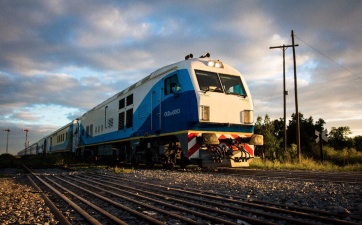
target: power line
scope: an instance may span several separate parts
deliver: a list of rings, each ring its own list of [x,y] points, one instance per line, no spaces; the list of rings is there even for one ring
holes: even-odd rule
[[[346,82],[350,82],[354,80],[358,80],[362,78],[362,73],[354,73],[349,69],[342,65],[314,47],[309,44],[296,35],[293,35],[299,40],[308,46],[313,50],[329,60],[336,64],[341,68],[350,74],[346,76],[332,79],[324,81],[316,82],[311,83],[306,86],[299,87],[298,89],[303,92],[307,89],[309,89],[312,87],[317,86],[321,84],[325,85],[326,84],[336,84],[340,85],[340,81],[343,80]],[[281,96],[280,95],[278,92],[278,94],[273,93],[275,92],[274,90],[272,95],[267,98],[268,99],[269,99]],[[355,78],[354,79],[350,81],[347,79],[351,76]]]
[[[312,49],[321,55],[335,63],[341,68],[348,72],[354,76],[358,78],[356,79],[361,79],[362,77],[358,74],[354,73],[350,70],[333,59],[322,52],[318,50],[299,37],[295,35],[296,39],[297,38]]]

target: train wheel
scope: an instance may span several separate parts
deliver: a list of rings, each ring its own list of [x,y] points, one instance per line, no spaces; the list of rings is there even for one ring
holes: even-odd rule
[[[131,160],[131,165],[136,168],[139,167],[139,162],[138,158],[134,155]]]
[[[172,163],[164,163],[162,164],[164,169],[172,169],[174,166],[174,164]]]
[[[181,157],[178,161],[177,159],[177,163],[180,167],[180,168],[184,169],[185,168],[190,164],[191,164],[191,162],[188,158],[184,157],[184,156],[181,152]]]
[[[144,157],[145,163],[148,168],[153,168],[155,164],[155,159],[156,153],[154,149],[150,148],[151,149],[146,149],[145,152]]]
[[[149,168],[153,168],[155,164],[154,162],[146,162],[146,167]]]

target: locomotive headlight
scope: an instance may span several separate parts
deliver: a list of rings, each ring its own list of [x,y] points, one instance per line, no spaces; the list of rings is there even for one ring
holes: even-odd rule
[[[251,110],[244,110],[242,114],[243,114],[243,122],[246,124],[252,124],[253,122],[253,111]]]
[[[208,60],[207,66],[212,67],[219,68],[223,68],[223,63],[217,60],[210,60],[209,62]]]
[[[222,68],[222,63],[218,61],[216,62],[215,63],[215,67],[218,68]]]
[[[215,63],[215,61],[208,61],[208,66],[213,67],[214,67]]]
[[[210,121],[210,107],[208,106],[203,106],[202,104],[201,109],[201,120],[204,121]]]

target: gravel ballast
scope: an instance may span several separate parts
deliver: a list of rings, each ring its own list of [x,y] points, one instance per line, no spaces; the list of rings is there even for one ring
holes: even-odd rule
[[[362,215],[362,188],[359,184],[341,183],[334,183],[322,181],[309,181],[293,179],[248,177],[233,174],[229,175],[214,173],[207,173],[184,171],[144,170],[135,170],[129,173],[119,173],[118,176],[141,182],[147,182],[168,187],[179,188],[188,188],[240,197],[246,200],[257,200],[318,209],[345,215],[348,219],[348,215]],[[0,225],[7,224],[56,224],[58,223],[41,197],[40,193],[36,192],[32,187],[23,183],[24,176],[14,174],[0,179]],[[99,172],[112,174],[114,173],[107,170],[104,170]],[[0,175],[5,171],[0,170]]]
[[[11,224],[56,224],[54,217],[49,208],[45,205],[44,201],[39,193],[35,192],[32,187],[24,184],[20,184],[18,179],[12,178],[1,178],[0,181],[0,225]]]
[[[122,175],[138,181],[143,181],[166,186],[182,188],[189,188],[236,196],[250,201],[256,200],[284,204],[289,205],[319,209],[348,216],[351,214],[360,216],[362,213],[362,187],[358,184],[333,183],[324,181],[309,181],[293,179],[277,178],[246,177],[235,175],[229,175],[214,173],[208,173],[182,172],[153,170],[136,170],[136,172]],[[313,171],[310,175],[313,176]]]

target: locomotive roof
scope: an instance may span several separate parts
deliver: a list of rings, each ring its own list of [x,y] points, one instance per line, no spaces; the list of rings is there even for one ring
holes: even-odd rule
[[[151,73],[147,76],[135,83],[121,91],[104,101],[99,104],[90,110],[83,114],[84,117],[87,113],[100,108],[119,97],[129,92],[135,88],[157,77],[165,74],[166,73],[176,70],[180,68],[184,68],[189,67],[190,64],[196,63],[200,63],[200,62],[204,63],[211,60],[215,61],[219,61],[214,59],[203,57],[199,57],[201,58],[191,58],[174,63],[160,68]],[[228,66],[224,64],[224,66],[228,67],[230,66]]]
[[[114,95],[96,106],[92,109],[87,112],[89,112],[102,107],[106,104],[112,101],[120,96],[124,94],[145,83],[154,78],[171,71],[178,69],[178,68],[177,64],[181,63],[179,62],[169,65],[168,65],[158,69],[142,79]],[[83,116],[88,113],[86,112]]]

